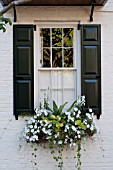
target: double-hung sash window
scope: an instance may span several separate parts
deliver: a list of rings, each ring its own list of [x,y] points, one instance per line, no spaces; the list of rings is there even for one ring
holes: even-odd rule
[[[64,26],[66,27],[55,26],[55,25],[51,27],[40,27],[38,28],[39,42],[39,49],[38,54],[40,54],[40,58],[38,61],[38,77],[37,81],[38,91],[38,99],[37,99],[39,102],[43,100],[43,96],[47,93],[47,89],[49,91],[48,93],[50,101],[51,106],[54,99],[58,105],[65,103],[63,102],[68,102],[68,104],[71,104],[77,97],[77,60],[77,31],[76,27]]]

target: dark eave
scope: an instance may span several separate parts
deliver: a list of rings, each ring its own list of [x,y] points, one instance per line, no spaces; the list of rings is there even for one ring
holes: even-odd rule
[[[21,4],[21,6],[90,6],[92,4],[93,0],[31,0],[30,2],[26,2]],[[96,2],[95,6],[102,6],[106,4],[107,0],[96,0]],[[12,0],[1,0],[3,6],[6,6],[12,2],[14,1]]]

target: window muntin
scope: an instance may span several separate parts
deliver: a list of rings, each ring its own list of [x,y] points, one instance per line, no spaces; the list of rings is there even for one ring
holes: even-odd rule
[[[41,67],[47,68],[48,67],[54,68],[63,67],[63,68],[74,67],[74,39],[73,41],[74,33],[74,28],[40,28],[41,42],[41,55],[42,53],[41,60]]]

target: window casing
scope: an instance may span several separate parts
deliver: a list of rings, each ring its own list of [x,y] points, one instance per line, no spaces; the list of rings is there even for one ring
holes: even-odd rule
[[[80,41],[76,41],[80,38],[78,34],[77,27],[74,25],[69,26],[68,24],[66,25],[61,24],[57,25],[56,24],[50,25],[41,25],[43,24],[37,26],[37,36],[35,44],[36,48],[38,47],[37,53],[35,54],[35,58],[37,58],[37,63],[35,73],[36,81],[35,85],[36,89],[36,101],[38,101],[36,105],[36,106],[39,105],[39,101],[42,101],[44,95],[47,91],[48,88],[49,90],[50,105],[52,106],[52,102],[54,99],[59,106],[61,104],[68,101],[69,105],[77,98],[79,92],[78,87],[78,82],[79,84],[79,88],[80,90],[80,65],[79,58],[77,58],[81,55],[78,55],[79,51],[78,49]],[[60,34],[61,41],[59,43],[56,39],[59,30]],[[55,37],[55,42],[54,39],[54,34],[56,34]],[[46,40],[44,40],[44,37],[46,37]],[[70,39],[70,35],[71,33],[71,37]],[[68,39],[67,43],[66,39]],[[68,51],[69,53],[66,52]]]

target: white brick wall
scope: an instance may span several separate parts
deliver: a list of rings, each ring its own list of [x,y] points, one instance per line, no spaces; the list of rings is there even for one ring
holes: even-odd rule
[[[102,28],[102,86],[102,115],[100,120],[96,120],[96,122],[100,131],[95,137],[93,141],[92,140],[84,141],[82,149],[82,170],[113,170],[113,106],[113,0],[108,0],[107,4],[103,7],[96,7],[94,15],[94,22],[90,24],[102,24]],[[36,170],[31,163],[32,159],[31,155],[32,151],[30,144],[26,144],[22,137],[22,133],[26,118],[19,117],[19,121],[16,121],[13,115],[13,28],[8,26],[6,34],[0,33],[0,170]],[[48,20],[46,19],[52,20],[56,19],[63,20],[61,19],[81,20],[81,23],[85,24],[89,23],[90,7],[27,7],[17,7],[17,24],[23,24],[27,23],[29,24],[34,23],[34,20]],[[55,163],[48,149],[46,151],[43,147],[39,147],[37,154],[38,154],[37,159],[38,163],[37,170],[57,170]],[[65,151],[64,154],[70,156],[67,161],[64,157],[64,170],[75,170],[75,161],[72,156],[77,152],[71,151]],[[11,10],[6,16],[13,18],[13,11]]]

